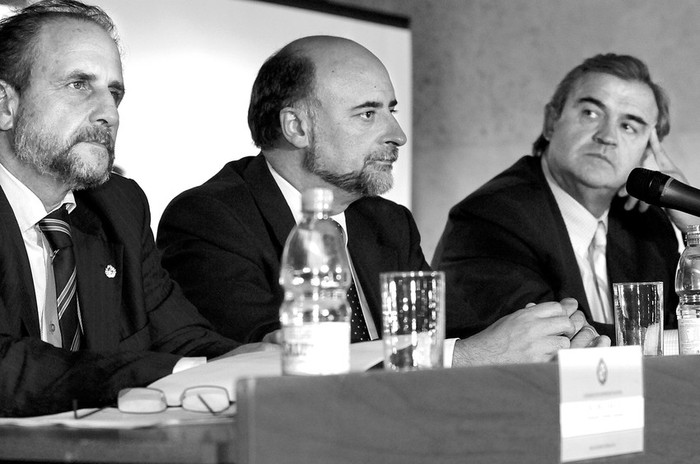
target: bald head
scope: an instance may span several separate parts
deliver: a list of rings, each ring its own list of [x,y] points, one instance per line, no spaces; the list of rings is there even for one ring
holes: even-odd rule
[[[253,86],[248,116],[249,126],[253,140],[257,146],[263,149],[270,149],[276,146],[281,138],[279,115],[283,108],[296,106],[314,101],[318,98],[317,92],[322,92],[325,87],[338,88],[335,84],[343,86],[343,81],[355,80],[370,75],[375,76],[380,75],[382,79],[390,83],[387,71],[379,59],[363,46],[349,39],[331,36],[310,36],[295,40],[284,47],[268,59],[261,68]]]
[[[288,53],[304,56],[313,61],[317,68],[337,69],[345,65],[353,66],[360,64],[372,64],[384,67],[380,60],[371,52],[363,46],[352,40],[340,37],[330,36],[310,36],[295,40],[280,50],[280,54]]]

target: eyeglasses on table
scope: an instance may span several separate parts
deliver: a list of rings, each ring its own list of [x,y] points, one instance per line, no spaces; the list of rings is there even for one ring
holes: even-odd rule
[[[227,389],[217,386],[198,386],[185,389],[180,397],[180,405],[184,410],[196,412],[210,413],[216,415],[228,409],[231,404]],[[118,392],[117,407],[120,412],[142,414],[164,412],[168,407],[165,394],[162,390],[148,387],[124,388]],[[81,419],[97,412],[105,408],[99,408],[81,415],[78,414],[77,400],[73,400],[74,419]]]

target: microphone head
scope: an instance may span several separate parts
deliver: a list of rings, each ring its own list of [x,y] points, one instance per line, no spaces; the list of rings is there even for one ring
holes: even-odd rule
[[[670,177],[660,172],[641,168],[636,168],[631,171],[626,184],[626,189],[629,194],[638,199],[651,204],[658,204],[666,184]]]

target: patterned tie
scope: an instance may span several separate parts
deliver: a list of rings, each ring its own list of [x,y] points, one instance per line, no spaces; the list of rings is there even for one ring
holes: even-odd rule
[[[594,321],[609,323],[613,323],[612,316],[610,291],[608,287],[606,256],[606,247],[607,243],[605,227],[603,222],[599,220],[595,234],[589,247],[588,255],[589,261],[595,282],[595,293],[597,298],[590,302],[591,310]]]
[[[354,277],[351,272],[352,279],[351,284],[346,294],[346,298],[351,309],[351,343],[366,341],[370,340],[369,334],[356,287]],[[345,235],[342,226],[336,221],[332,219],[331,220],[340,232],[341,238],[345,244]]]
[[[48,215],[39,222],[39,227],[44,234],[52,249],[52,260],[56,289],[56,304],[61,332],[63,347],[75,352],[79,349],[81,340],[82,326],[77,302],[76,283],[76,271],[75,260],[73,252],[70,226],[68,220],[68,212],[65,206]]]

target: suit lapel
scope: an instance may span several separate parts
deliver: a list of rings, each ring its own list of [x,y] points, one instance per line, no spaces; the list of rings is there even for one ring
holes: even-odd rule
[[[0,331],[17,336],[25,336],[40,337],[38,313],[36,298],[29,261],[19,227],[11,207],[4,193],[0,187],[0,255],[2,259],[0,263],[0,298],[4,303],[6,314],[0,314],[0,320],[3,326]]]
[[[296,223],[293,214],[290,210],[284,197],[268,168],[264,156],[260,154],[252,160],[248,167],[244,170],[243,176],[266,223],[270,229],[270,236],[275,238],[275,244],[278,257],[281,257],[284,245],[289,234]]]
[[[634,251],[634,245],[629,239],[629,235],[624,229],[620,220],[615,214],[615,211],[611,208],[609,216],[608,227],[609,228],[606,252],[606,261],[608,270],[610,291],[612,295],[612,283],[620,281],[621,276],[625,276],[636,275],[636,271],[641,264],[636,262],[639,257]]]
[[[346,210],[346,223],[348,231],[348,247],[357,275],[373,316],[377,329],[381,331],[381,306],[379,273],[385,271],[404,271],[409,269],[399,269],[398,252],[394,248],[383,243],[377,233],[378,225],[367,216],[360,213],[355,203]]]
[[[95,350],[115,349],[119,345],[121,300],[123,248],[121,244],[108,241],[96,216],[79,200],[78,206],[70,216],[77,272],[79,301],[85,336],[85,348]]]

